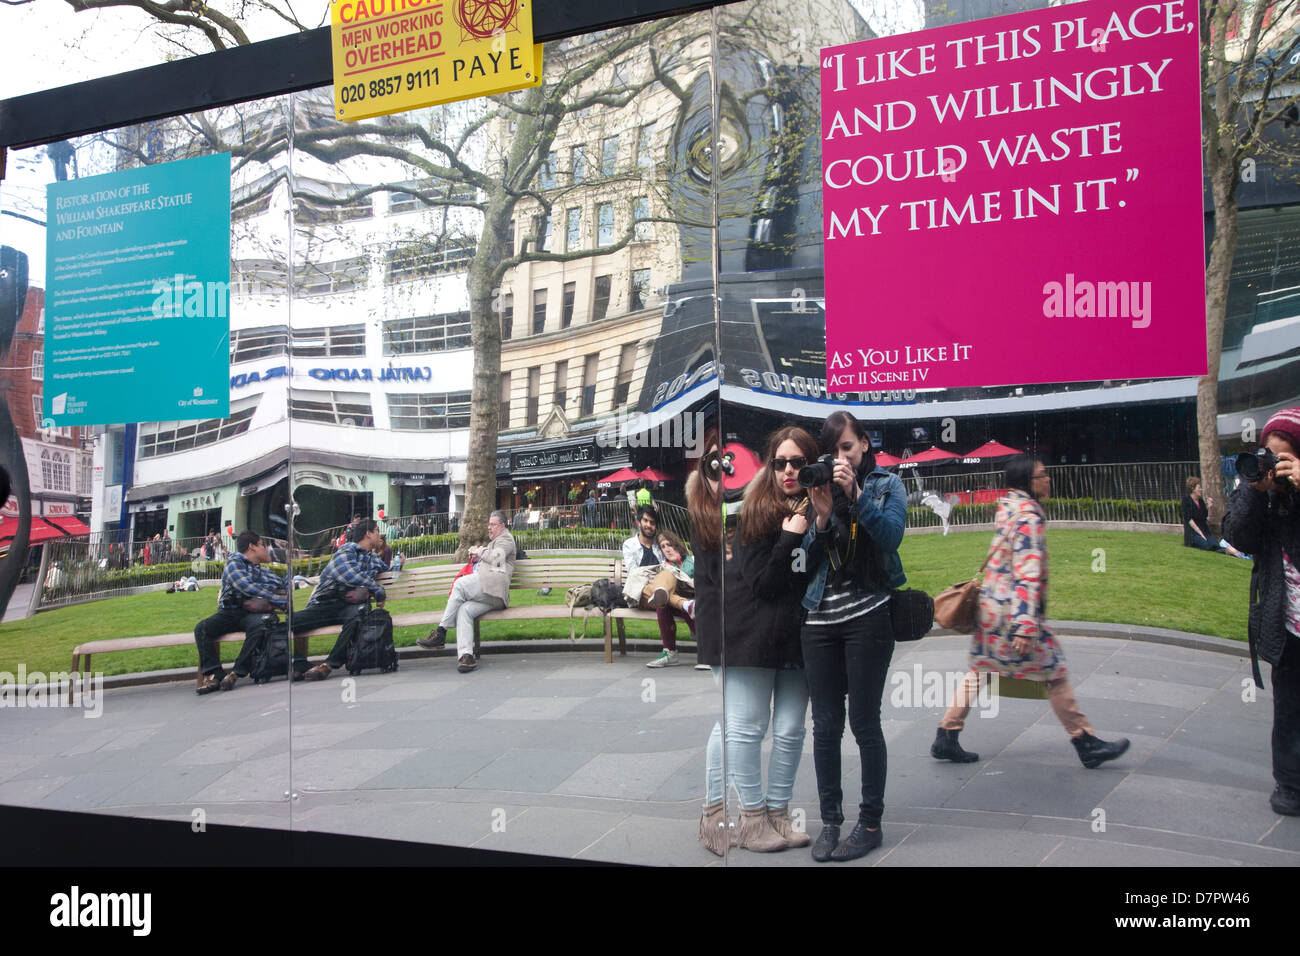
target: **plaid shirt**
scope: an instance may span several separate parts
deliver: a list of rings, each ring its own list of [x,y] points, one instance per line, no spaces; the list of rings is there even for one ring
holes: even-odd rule
[[[285,607],[287,586],[284,580],[261,566],[253,563],[239,553],[231,553],[226,560],[222,577],[222,586],[219,598],[219,607],[239,607],[247,597],[266,597],[277,607]]]
[[[335,601],[341,599],[343,592],[353,588],[366,586],[377,601],[383,601],[387,598],[384,589],[375,582],[376,575],[389,570],[389,566],[376,554],[361,548],[354,542],[347,542],[337,550],[321,574],[319,583],[308,602],[309,608],[325,601]]]

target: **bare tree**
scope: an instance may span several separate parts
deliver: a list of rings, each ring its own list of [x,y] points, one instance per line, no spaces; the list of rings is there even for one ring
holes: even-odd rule
[[[1230,280],[1239,234],[1238,187],[1244,162],[1264,156],[1287,166],[1295,158],[1266,138],[1268,128],[1294,117],[1297,105],[1300,58],[1295,57],[1300,41],[1297,25],[1297,0],[1270,2],[1262,0],[1200,0],[1203,143],[1206,169],[1214,210],[1214,230],[1206,272],[1206,314],[1207,374],[1199,379],[1197,391],[1197,424],[1201,475],[1206,496],[1214,499],[1209,522],[1217,528],[1221,521],[1224,501],[1218,421],[1219,376]]]

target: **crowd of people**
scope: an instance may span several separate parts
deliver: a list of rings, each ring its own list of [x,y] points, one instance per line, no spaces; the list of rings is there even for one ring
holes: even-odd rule
[[[749,470],[737,465],[755,457],[742,446],[723,445],[716,431],[706,432],[703,457],[685,485],[691,543],[659,528],[654,504],[637,504],[635,531],[622,545],[625,593],[634,604],[656,612],[663,647],[649,668],[677,665],[676,625],[683,620],[697,642],[697,662],[723,691],[723,720],[714,725],[706,745],[705,794],[698,834],[705,848],[720,855],[730,846],[762,853],[809,846],[816,862],[856,860],[880,846],[888,763],[880,706],[897,636],[890,603],[908,578],[899,553],[907,518],[906,491],[897,475],[878,466],[867,428],[842,410],[827,417],[818,436],[791,425],[774,432]],[[931,757],[961,764],[979,760],[958,739],[984,676],[1041,683],[1083,766],[1092,769],[1124,755],[1130,742],[1101,740],[1076,701],[1061,643],[1047,625],[1048,554],[1042,501],[1051,494],[1051,479],[1041,460],[1023,454],[1010,460],[983,571],[966,673],[937,727]],[[1226,547],[1256,556],[1250,615],[1250,644],[1257,682],[1259,657],[1274,665],[1274,810],[1300,815],[1300,653],[1289,639],[1300,639],[1300,560],[1300,461],[1300,408],[1275,415],[1263,431],[1270,469],[1258,481],[1241,483],[1232,496],[1224,528]],[[195,628],[203,668],[198,693],[229,689],[247,673],[249,641],[226,675],[216,652],[216,637],[242,628],[255,636],[248,599],[284,608],[288,587],[264,568],[268,551],[256,533],[244,532],[226,566],[218,612]],[[508,605],[517,549],[502,511],[489,517],[488,544],[475,548],[454,584],[439,626],[418,645],[441,649],[454,628],[459,672],[474,671],[473,626],[477,616]],[[386,596],[376,577],[389,568],[379,525],[358,515],[325,570],[305,610],[293,615],[293,633],[352,620],[373,600],[382,607]],[[810,708],[821,829],[816,841],[794,824],[789,810]],[[860,786],[857,820],[847,834],[841,768],[846,719],[859,752]],[[295,676],[320,681],[342,664],[348,648],[343,634],[322,664],[294,660]],[[1189,481],[1189,534],[1209,539],[1199,484]],[[737,792],[738,820],[727,819],[724,797],[727,786]],[[765,775],[761,750],[770,725],[772,744]]]

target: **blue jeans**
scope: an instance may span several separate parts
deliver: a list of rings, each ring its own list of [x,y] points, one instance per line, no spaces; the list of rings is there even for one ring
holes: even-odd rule
[[[742,810],[760,809],[765,805],[778,809],[786,807],[790,800],[802,749],[809,695],[803,668],[778,669],[727,666],[724,675],[724,743],[729,781],[736,787]],[[767,791],[764,795],[761,768],[761,748],[770,721],[772,725],[773,743],[769,764]]]

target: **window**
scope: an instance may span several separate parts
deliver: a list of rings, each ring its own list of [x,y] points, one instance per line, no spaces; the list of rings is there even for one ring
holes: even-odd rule
[[[309,421],[350,426],[373,427],[374,423],[369,393],[355,393],[320,391],[290,390],[290,418],[300,421]]]
[[[632,272],[630,294],[629,311],[636,311],[645,308],[651,292],[650,284],[651,280],[651,269],[639,269]]]
[[[388,251],[386,255],[386,281],[391,282],[407,281],[424,276],[442,275],[466,271],[476,252],[476,243],[471,239],[446,239],[440,242],[424,245],[414,245]]]
[[[525,425],[536,426],[538,421],[540,390],[540,366],[535,366],[528,369],[527,388],[527,397]]]
[[[553,189],[556,183],[557,153],[554,151],[549,151],[546,157],[542,162],[539,173],[539,181],[541,189]]]
[[[506,372],[501,374],[500,409],[499,429],[506,429],[510,428],[511,384],[511,373]]]
[[[516,250],[516,220],[512,218],[509,223],[506,244],[510,254],[514,254]]]
[[[578,251],[581,247],[581,208],[568,208],[566,212],[566,252]]]
[[[551,217],[546,214],[538,214],[533,216],[533,231],[534,241],[533,246],[536,251],[552,251],[552,230]]]
[[[602,176],[610,177],[616,173],[618,144],[618,135],[602,139],[601,149],[600,170]]]
[[[389,192],[389,203],[388,210],[390,215],[412,212],[420,208],[422,204],[418,196],[412,193],[400,191]]]
[[[470,392],[454,393],[413,393],[407,394],[393,393],[388,395],[391,429],[396,430],[435,430],[467,428],[469,424],[471,396]]]
[[[640,127],[637,150],[637,167],[642,170],[648,170],[652,168],[654,162],[653,157],[653,141],[655,129],[655,125],[653,121]]]
[[[31,379],[35,381],[43,381],[43,363],[44,357],[43,352],[43,348],[37,347],[32,353]]]
[[[580,414],[584,417],[594,414],[596,383],[598,369],[599,353],[593,353],[585,356]]]
[[[618,376],[614,394],[614,407],[618,408],[625,404],[628,400],[635,365],[636,343],[623,344],[620,356]]]
[[[501,330],[501,336],[503,341],[509,340],[512,334],[514,313],[513,306],[513,293],[506,293],[500,298]]]
[[[264,259],[246,259],[232,262],[232,292],[248,295],[269,294],[281,294],[286,290],[288,283],[287,265],[283,261]]]
[[[320,197],[312,198],[299,197],[295,199],[295,219],[297,223],[308,223],[312,224],[348,222],[372,217],[374,213],[371,196],[365,196],[352,199],[327,201]],[[269,195],[267,204],[269,208]]]
[[[255,360],[277,355],[287,355],[288,349],[289,332],[283,325],[250,329],[230,330],[230,360],[231,364]]]
[[[42,449],[41,458],[42,481],[44,490],[62,492],[73,492],[72,479],[71,453],[57,450],[52,450],[47,447]]]
[[[44,419],[43,408],[43,396],[35,393],[32,397],[32,402],[34,425],[34,429],[42,428],[41,424]]]
[[[564,283],[563,293],[562,328],[566,329],[571,326],[574,313],[576,297],[576,282]]]
[[[568,360],[558,362],[556,366],[553,405],[562,410],[567,409]]]
[[[303,358],[322,357],[361,356],[365,355],[365,329],[362,323],[320,328],[293,329],[291,333],[292,348],[294,356]]]
[[[542,334],[545,330],[547,307],[547,289],[536,289],[533,294],[532,334]]]
[[[614,238],[614,222],[613,205],[609,203],[602,203],[597,206],[597,247],[603,247],[613,244]]]
[[[612,278],[609,274],[595,277],[594,290],[593,315],[592,321],[598,321],[606,317],[610,303]]]
[[[162,422],[140,424],[137,456],[143,459],[187,450],[230,438],[247,431],[261,395],[231,402],[230,416],[225,419],[214,419],[198,422]]]
[[[653,240],[653,224],[644,220],[648,219],[650,214],[648,197],[641,196],[633,199],[632,213],[634,224],[634,241],[642,242]]]
[[[571,166],[572,176],[572,183],[576,185],[584,183],[587,177],[585,146],[574,146],[572,149],[572,162]]]
[[[45,326],[45,310],[43,305],[38,314],[37,331],[38,334],[43,334]]]
[[[467,311],[391,320],[383,322],[383,355],[389,356],[439,352],[471,347],[470,315]]]
[[[366,257],[355,257],[350,259],[319,263],[309,263],[298,275],[297,294],[307,296],[340,292],[364,286],[367,280],[369,267]]]

